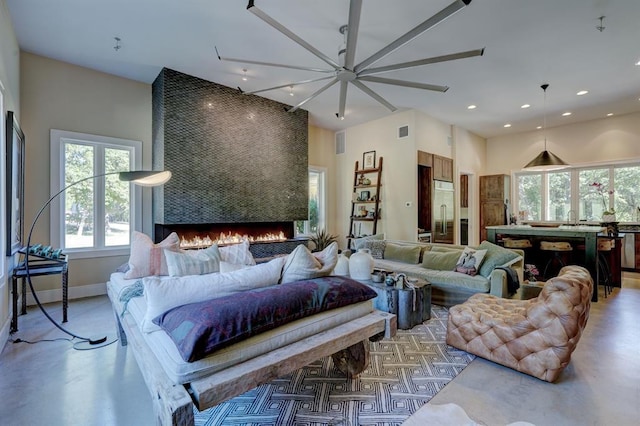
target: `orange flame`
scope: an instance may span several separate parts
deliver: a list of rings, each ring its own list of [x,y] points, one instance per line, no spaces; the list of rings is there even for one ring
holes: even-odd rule
[[[229,233],[230,234],[221,233],[217,239],[213,239],[209,236],[203,237],[197,236],[190,239],[183,237],[181,238],[180,247],[183,248],[203,248],[208,247],[214,244],[222,245],[239,243],[245,240],[253,242],[283,241],[287,239],[282,231],[276,234],[274,233],[268,233],[254,237],[254,236],[241,235],[237,233],[233,234]]]

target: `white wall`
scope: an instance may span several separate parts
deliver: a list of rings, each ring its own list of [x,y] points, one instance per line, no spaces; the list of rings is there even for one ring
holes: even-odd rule
[[[50,162],[49,149],[50,129],[56,129],[143,141],[143,168],[151,169],[151,85],[141,83],[28,53],[21,54],[21,118],[26,140],[25,223],[30,224],[36,212],[49,197],[49,176]],[[128,255],[100,258],[71,260],[69,267],[70,274],[69,297],[79,297],[93,294],[101,289],[115,268],[128,260]],[[53,290],[42,295],[44,300],[55,299],[60,289],[59,276],[39,277],[34,281],[39,290]],[[49,244],[49,216],[47,212],[39,221],[33,237],[33,242]],[[144,193],[143,212],[143,231],[149,233],[151,229],[151,191],[147,188]]]
[[[15,112],[19,120],[20,118],[20,54],[17,41],[5,0],[0,0],[0,78],[3,103],[0,113],[0,119],[4,124],[7,110]],[[8,336],[11,312],[10,297],[10,269],[13,264],[13,258],[7,258],[3,255],[1,259],[0,272],[0,349],[4,346]],[[0,205],[2,208],[0,213],[1,239],[2,248],[6,246],[5,223],[6,211],[5,202],[4,166],[0,167],[1,177]],[[0,127],[0,147],[2,154],[2,163],[5,159],[4,130],[3,123]]]

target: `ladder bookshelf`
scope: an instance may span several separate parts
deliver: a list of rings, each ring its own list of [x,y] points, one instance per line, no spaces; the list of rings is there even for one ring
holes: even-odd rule
[[[383,164],[383,158],[379,157],[377,167],[365,169],[361,169],[358,161],[355,162],[353,182],[353,188],[351,204],[350,225],[347,238],[348,242],[348,249],[352,248],[351,240],[368,235],[373,235],[377,233],[377,225],[380,218],[380,196],[381,180]],[[371,234],[366,233],[370,228]]]

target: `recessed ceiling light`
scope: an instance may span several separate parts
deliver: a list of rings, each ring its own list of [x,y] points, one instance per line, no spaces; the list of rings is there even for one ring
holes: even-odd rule
[[[529,108],[530,106],[530,104],[524,104],[520,107],[523,109]]]
[[[470,105],[466,108],[472,110],[477,108],[477,106],[475,105]]]
[[[569,116],[573,113],[569,112],[565,112],[561,115],[564,116]]]
[[[537,126],[536,129],[542,129],[542,126]]]
[[[584,94],[590,93],[586,90],[582,90],[576,93],[579,96],[586,95]]]
[[[508,123],[503,126],[505,128],[510,128],[512,125]]]
[[[640,66],[640,58],[635,64],[636,66]]]
[[[248,80],[247,76],[246,72],[247,74],[247,70],[246,68],[242,70],[243,72],[242,81],[246,81]]]
[[[612,113],[608,113],[607,116],[609,117],[615,115]]]

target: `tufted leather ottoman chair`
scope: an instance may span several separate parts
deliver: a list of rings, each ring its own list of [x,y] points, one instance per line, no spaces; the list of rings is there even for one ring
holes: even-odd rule
[[[568,364],[589,316],[590,302],[593,291],[593,281],[588,271],[582,267],[571,265],[561,269],[558,276],[548,280],[538,297],[528,300],[505,299],[486,294],[475,294],[462,304],[451,307],[449,312],[446,342],[450,345],[486,359],[549,382],[555,381],[561,372]]]

